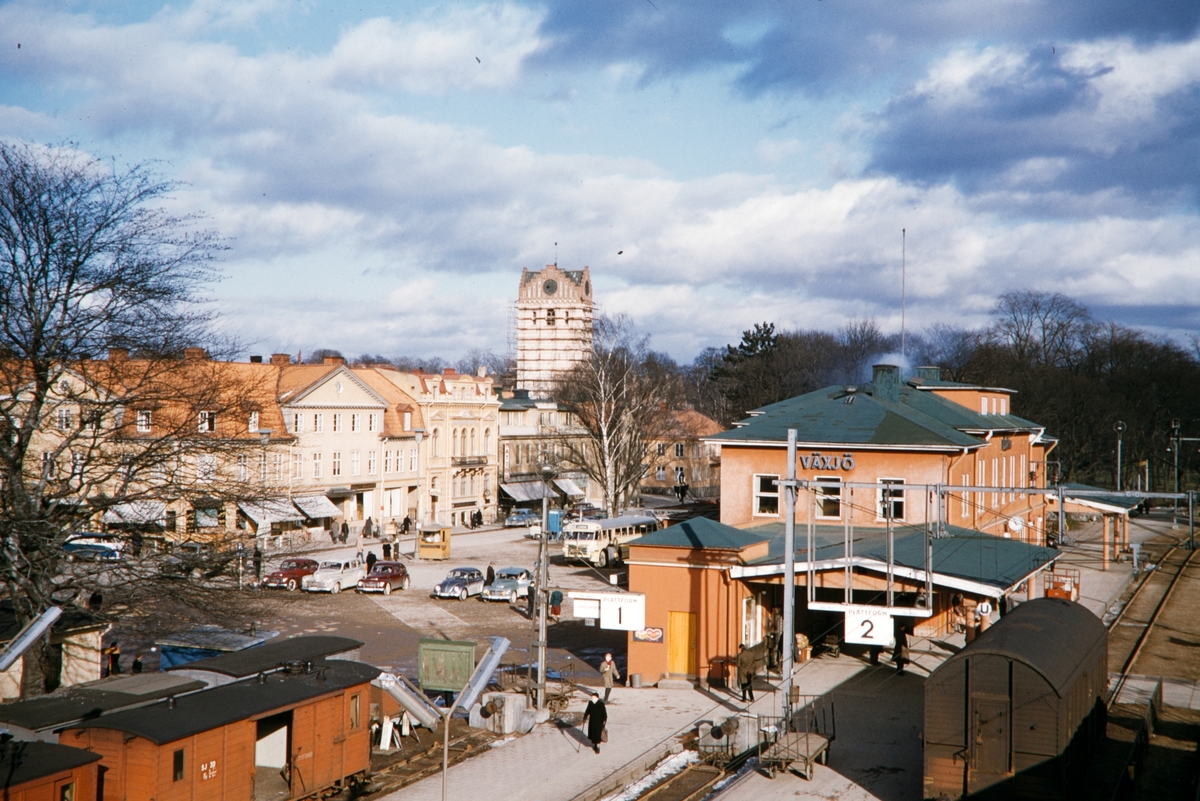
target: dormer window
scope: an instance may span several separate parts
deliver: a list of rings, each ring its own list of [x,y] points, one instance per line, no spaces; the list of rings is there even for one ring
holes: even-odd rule
[[[198,432],[205,433],[215,432],[216,414],[211,411],[200,411],[198,415]]]
[[[252,411],[249,413],[248,428],[248,432],[253,433],[257,433],[259,430],[259,411]]]
[[[139,433],[150,433],[152,425],[152,412],[149,410],[138,410],[136,416],[136,428]]]

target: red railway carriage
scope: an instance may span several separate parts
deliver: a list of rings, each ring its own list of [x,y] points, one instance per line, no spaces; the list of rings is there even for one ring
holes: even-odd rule
[[[207,690],[108,715],[67,727],[59,742],[101,754],[102,801],[197,801],[265,797],[280,799],[306,798],[330,789],[355,784],[366,777],[370,761],[369,707],[371,682],[380,670],[355,661],[330,660],[302,663]]]

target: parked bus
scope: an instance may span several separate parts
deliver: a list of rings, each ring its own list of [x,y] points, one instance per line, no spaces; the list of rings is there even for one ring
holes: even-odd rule
[[[563,555],[569,561],[584,561],[601,568],[612,565],[628,557],[628,542],[659,529],[659,523],[654,517],[626,515],[617,518],[571,522],[563,527]]]

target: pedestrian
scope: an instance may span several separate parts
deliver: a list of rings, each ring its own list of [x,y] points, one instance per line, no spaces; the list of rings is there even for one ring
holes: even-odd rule
[[[587,738],[592,744],[595,753],[600,754],[599,743],[607,741],[606,723],[607,719],[607,713],[604,701],[600,700],[599,693],[593,692],[584,712],[583,721],[587,723]]]
[[[561,608],[563,597],[561,590],[555,589],[550,594],[549,601],[551,616],[555,623],[559,621],[561,614]]]
[[[135,531],[132,535],[132,552],[135,557],[140,557],[143,545],[143,534],[139,531]]]
[[[335,524],[328,532],[331,538],[331,542],[336,545],[339,541],[339,529]]]
[[[619,680],[620,676],[619,671],[614,661],[611,653],[606,653],[604,661],[601,663],[600,670],[605,685],[604,702],[608,703],[614,683],[614,680]]]
[[[108,670],[108,675],[118,675],[121,673],[120,662],[120,647],[118,642],[115,641],[104,651],[107,656]]]
[[[966,625],[966,611],[964,597],[961,593],[955,593],[952,598],[951,618],[952,624],[952,630],[956,633],[961,633],[965,631]]]
[[[490,585],[494,582],[495,578],[495,574],[494,563],[489,563],[486,572],[485,584]]]
[[[736,659],[736,666],[742,701],[754,702],[753,682],[755,673],[753,653],[747,649],[744,643],[739,645],[739,652]]]
[[[401,526],[401,534],[406,535],[409,533],[412,523],[411,519],[407,514],[403,519]]]
[[[370,572],[375,564],[378,560],[374,552],[369,550],[366,555],[366,564],[368,573]]]
[[[902,619],[897,616],[894,631],[893,661],[896,666],[896,674],[903,675],[905,666],[910,660],[910,656],[907,637],[908,633],[906,623],[902,622]]]
[[[262,572],[263,560],[263,554],[257,543],[255,547],[252,559],[256,581],[256,583],[261,583],[263,576]]]
[[[535,603],[535,598],[537,594],[537,585],[531,583],[527,596],[527,614],[530,619],[533,619]]]
[[[392,546],[390,542],[384,542],[382,546],[383,556],[383,560],[390,560],[391,556]]]
[[[367,538],[371,538],[373,535],[373,523],[372,519],[369,515],[364,522],[362,537]]]
[[[132,674],[141,674],[143,671],[143,662],[142,655],[139,651],[136,655],[132,663],[131,670]]]
[[[349,536],[349,527],[348,522],[344,520],[341,525],[340,530],[340,540],[341,544],[346,544]]]

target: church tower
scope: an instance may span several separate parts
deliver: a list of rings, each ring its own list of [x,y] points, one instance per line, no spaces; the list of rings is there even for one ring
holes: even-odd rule
[[[549,265],[536,273],[525,268],[522,273],[517,304],[517,389],[528,390],[532,398],[550,397],[556,382],[584,358],[592,343],[593,300],[589,269],[585,267],[580,271],[562,270],[554,265]]]

